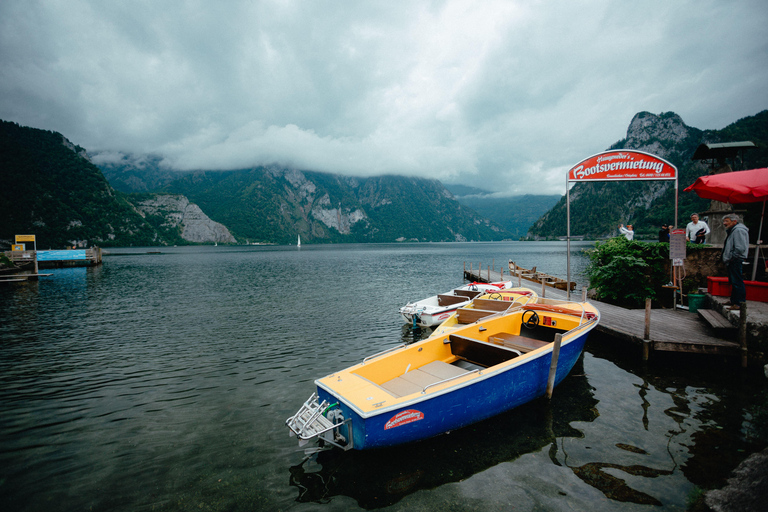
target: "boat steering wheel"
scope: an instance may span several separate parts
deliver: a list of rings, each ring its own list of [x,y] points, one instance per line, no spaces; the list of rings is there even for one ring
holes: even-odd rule
[[[522,325],[529,329],[533,329],[537,327],[539,323],[539,317],[535,310],[526,310],[522,316]],[[526,314],[531,313],[531,315],[526,321]]]
[[[495,293],[490,294],[489,299],[496,300],[500,300],[502,299],[502,295],[499,293],[497,292],[493,292]]]

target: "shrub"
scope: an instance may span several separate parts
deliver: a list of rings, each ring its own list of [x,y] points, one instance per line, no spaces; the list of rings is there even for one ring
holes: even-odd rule
[[[590,261],[586,272],[590,282],[590,287],[596,290],[596,299],[627,307],[642,307],[646,298],[656,298],[658,289],[669,280],[663,264],[668,257],[668,244],[629,241],[622,236],[603,242],[596,242],[595,249],[589,252]]]
[[[0,268],[10,268],[14,266],[13,262],[4,254],[0,252]]]

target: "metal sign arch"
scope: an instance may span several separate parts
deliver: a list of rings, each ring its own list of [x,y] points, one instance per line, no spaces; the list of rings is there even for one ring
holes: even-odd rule
[[[637,150],[627,149],[619,149],[601,152],[586,158],[570,168],[566,176],[567,239],[567,282],[571,282],[570,261],[570,243],[571,239],[570,216],[570,189],[571,183],[580,182],[606,181],[645,181],[674,180],[675,196],[675,203],[674,224],[676,229],[678,220],[678,170],[673,164],[653,154]],[[567,298],[570,299],[570,286],[567,286]]]

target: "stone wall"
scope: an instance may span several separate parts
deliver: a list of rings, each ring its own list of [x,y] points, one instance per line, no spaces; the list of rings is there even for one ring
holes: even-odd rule
[[[707,276],[719,277],[723,277],[727,276],[727,271],[725,266],[722,261],[722,246],[707,246],[709,245],[695,248],[687,247],[686,254],[686,258],[684,262],[684,279],[695,281],[698,287],[707,288]],[[751,245],[749,253],[749,266],[745,266],[745,280],[749,280],[751,276],[752,263],[754,256],[755,247]],[[765,280],[764,261],[760,258],[756,280]],[[671,261],[667,260],[665,267],[668,274],[670,275]]]

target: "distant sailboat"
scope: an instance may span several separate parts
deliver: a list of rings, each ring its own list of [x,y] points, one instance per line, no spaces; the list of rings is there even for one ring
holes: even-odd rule
[[[299,234],[298,236],[297,247],[301,247],[301,239]]]

